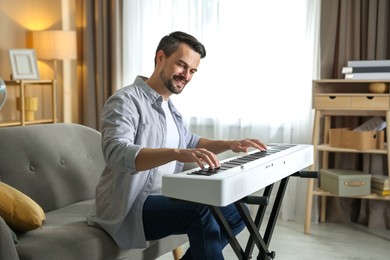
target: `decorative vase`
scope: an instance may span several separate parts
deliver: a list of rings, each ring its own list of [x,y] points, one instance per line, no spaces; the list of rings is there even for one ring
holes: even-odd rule
[[[374,83],[370,83],[369,86],[369,91],[372,93],[384,93],[388,92],[389,88],[389,87],[387,83],[380,82],[376,82]]]
[[[31,121],[35,120],[35,113],[38,109],[38,97],[25,97],[25,104],[24,102],[25,108],[25,120],[27,121]],[[21,102],[20,97],[17,97],[16,102],[17,108],[20,112],[21,110]]]

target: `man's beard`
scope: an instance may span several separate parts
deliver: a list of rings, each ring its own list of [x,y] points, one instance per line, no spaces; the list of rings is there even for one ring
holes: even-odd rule
[[[180,94],[182,92],[183,88],[178,88],[174,86],[173,79],[168,79],[165,75],[163,71],[161,71],[160,74],[160,78],[162,81],[164,85],[171,93],[176,94]],[[174,77],[176,77],[175,75]]]

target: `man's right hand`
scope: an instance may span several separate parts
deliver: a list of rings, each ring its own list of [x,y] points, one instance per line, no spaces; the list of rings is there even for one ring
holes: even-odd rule
[[[212,169],[220,167],[220,163],[216,155],[212,152],[206,149],[202,148],[187,149],[169,148],[142,148],[136,157],[136,167],[137,171],[141,171],[146,170],[163,165],[172,161],[176,160],[183,163],[196,163],[199,167],[203,169],[207,165]]]
[[[215,154],[203,148],[196,148],[192,149],[176,149],[177,155],[177,160],[184,163],[188,163],[193,162],[197,164],[202,170],[207,164],[212,169],[220,167],[220,163],[219,160]]]

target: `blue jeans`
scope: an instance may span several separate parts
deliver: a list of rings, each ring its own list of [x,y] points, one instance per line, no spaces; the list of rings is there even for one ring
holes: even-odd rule
[[[190,247],[185,254],[182,259],[213,260],[224,259],[222,253],[223,248],[229,243],[210,211],[208,206],[196,203],[176,200],[172,200],[164,196],[152,195],[146,199],[143,210],[143,221],[145,236],[148,241],[162,238],[174,234],[187,234],[189,239]],[[230,205],[220,208],[235,236],[242,231],[245,225],[234,205]]]

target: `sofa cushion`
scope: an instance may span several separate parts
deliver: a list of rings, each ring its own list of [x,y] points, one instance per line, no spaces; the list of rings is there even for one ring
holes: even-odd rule
[[[86,216],[95,203],[93,199],[72,204],[57,210],[46,212],[46,220],[42,228],[38,229],[19,235],[19,243],[15,245],[21,260],[25,259],[34,260],[71,259],[95,260],[100,259],[155,259],[187,241],[186,235],[172,236],[156,241],[152,241],[147,244],[151,247],[146,250],[138,249],[130,250],[120,249],[106,232],[99,227],[87,225]]]
[[[45,219],[45,214],[42,208],[34,201],[29,197],[16,189],[0,181],[0,215],[11,228],[18,231],[29,231],[40,227]]]

